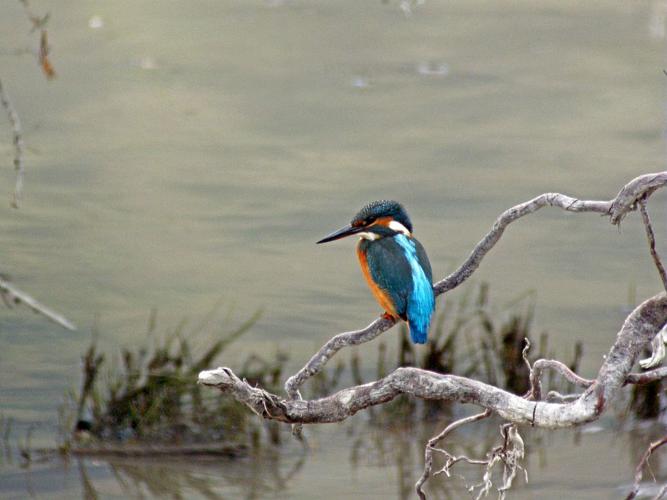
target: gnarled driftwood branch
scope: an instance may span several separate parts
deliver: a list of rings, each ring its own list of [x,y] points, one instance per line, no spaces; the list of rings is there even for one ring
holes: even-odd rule
[[[614,199],[607,201],[581,200],[558,193],[546,193],[507,210],[498,217],[491,229],[474,248],[469,256],[459,268],[448,276],[434,284],[435,295],[439,295],[457,287],[469,278],[479,266],[484,257],[500,239],[509,224],[546,206],[556,207],[573,212],[593,212],[609,216],[612,224],[619,224],[623,217],[635,209],[639,200],[644,198],[667,183],[667,172],[648,174],[637,177],[624,186]],[[382,316],[363,329],[338,334],[327,342],[308,362],[303,368],[286,381],[285,390],[291,398],[300,398],[299,389],[308,379],[317,374],[336,353],[344,347],[368,342],[395,325],[397,321]]]
[[[432,472],[432,451],[442,451],[451,463],[448,467],[459,461],[487,465],[480,494],[489,493],[491,468],[499,460],[505,464],[504,483],[498,490],[502,498],[520,466],[515,461],[522,456],[523,445],[516,426],[528,425],[546,428],[570,427],[595,420],[606,410],[625,384],[644,384],[667,376],[667,368],[657,368],[644,373],[630,373],[645,346],[653,340],[655,350],[663,345],[661,332],[667,323],[667,294],[663,292],[643,302],[627,317],[595,379],[584,379],[557,360],[538,360],[531,366],[523,353],[530,372],[531,389],[525,396],[519,396],[482,382],[454,375],[436,373],[416,368],[402,367],[377,381],[344,389],[326,397],[307,401],[302,400],[299,389],[305,381],[319,372],[340,349],[372,340],[396,324],[395,320],[382,316],[363,329],[338,334],[326,343],[301,370],[287,380],[285,387],[288,397],[284,398],[248,384],[236,376],[230,368],[222,368],[200,372],[199,382],[228,393],[263,418],[299,425],[303,424],[339,422],[366,408],[389,402],[401,393],[420,398],[470,403],[484,408],[484,412],[455,422],[429,441],[425,450],[426,468],[416,486],[417,494],[424,499],[422,486]],[[547,193],[504,211],[461,266],[451,274],[433,285],[436,295],[452,290],[468,279],[499,240],[509,224],[546,206],[552,206],[574,212],[594,212],[609,216],[612,224],[619,224],[628,213],[640,207],[647,233],[651,254],[662,279],[664,270],[655,248],[655,239],[644,205],[648,197],[657,189],[667,184],[667,172],[639,176],[625,185],[614,199],[607,201],[593,201],[581,200],[557,193]],[[488,454],[486,460],[475,460],[464,457],[456,457],[434,447],[447,434],[462,425],[481,419],[493,412],[509,423],[503,432],[505,443]],[[542,400],[540,377],[544,369],[555,370],[576,386],[583,388],[582,393],[565,395],[551,392]],[[649,360],[642,361],[644,367],[653,366],[661,359],[657,352]]]
[[[482,382],[454,375],[436,373],[416,368],[402,367],[377,381],[341,390],[329,396],[314,400],[296,400],[286,399],[251,385],[237,377],[230,368],[220,368],[199,373],[199,382],[222,390],[245,404],[255,413],[265,418],[288,423],[329,423],[342,421],[362,410],[372,406],[387,403],[402,393],[424,399],[435,399],[471,403],[492,411],[511,423],[548,428],[562,428],[585,423],[597,419],[625,383],[636,380],[635,376],[630,377],[632,367],[646,345],[667,321],[667,294],[661,293],[638,306],[627,318],[614,344],[601,367],[595,380],[574,402],[565,404],[533,401]]]

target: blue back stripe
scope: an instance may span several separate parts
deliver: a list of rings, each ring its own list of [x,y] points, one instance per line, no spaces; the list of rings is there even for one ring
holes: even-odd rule
[[[425,343],[432,314],[435,307],[435,302],[432,285],[421,266],[417,257],[415,243],[403,234],[394,235],[394,240],[400,245],[410,265],[413,284],[413,288],[408,299],[407,314],[412,340],[417,343]]]

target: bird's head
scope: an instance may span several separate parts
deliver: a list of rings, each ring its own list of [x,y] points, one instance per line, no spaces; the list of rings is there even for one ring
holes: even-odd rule
[[[319,244],[339,239],[350,235],[357,234],[366,239],[374,240],[401,233],[410,236],[412,232],[412,225],[408,215],[403,206],[396,201],[384,200],[372,202],[363,207],[353,218],[349,224],[325,237],[317,242]]]

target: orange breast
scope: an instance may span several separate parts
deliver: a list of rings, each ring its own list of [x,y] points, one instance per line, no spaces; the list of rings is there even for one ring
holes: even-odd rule
[[[371,291],[379,304],[387,313],[395,318],[399,317],[395,309],[392,301],[388,293],[381,289],[374,281],[371,275],[368,264],[365,252],[361,251],[360,247],[357,245],[357,254],[362,272]]]

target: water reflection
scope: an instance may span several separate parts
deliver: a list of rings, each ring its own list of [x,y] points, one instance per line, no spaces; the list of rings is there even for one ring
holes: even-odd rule
[[[306,459],[305,452],[296,457],[286,458],[278,448],[250,456],[240,460],[221,459],[209,460],[201,458],[164,460],[155,461],[148,459],[104,460],[94,463],[87,459],[77,459],[82,494],[86,498],[98,498],[103,489],[108,486],[108,481],[100,479],[100,463],[104,468],[106,473],[113,478],[113,488],[119,490],[124,497],[139,498],[147,495],[157,498],[171,497],[176,498],[188,498],[194,495],[212,499],[225,498],[230,491],[237,491],[237,497],[249,499],[274,497],[278,493],[288,490],[290,481],[301,471]],[[93,466],[97,478],[91,477],[89,470]]]
[[[53,453],[43,455],[23,469],[19,467],[15,456],[2,463],[3,498],[38,497],[54,494],[94,499],[109,496],[164,498],[309,498],[313,496],[364,498],[370,489],[380,488],[386,498],[414,499],[414,484],[423,471],[423,444],[456,417],[450,416],[429,422],[399,418],[393,423],[378,425],[356,417],[354,422],[332,427],[306,428],[310,444],[307,449],[288,436],[290,430],[284,425],[282,444],[257,450],[241,458],[207,457],[170,458],[80,458],[64,459]],[[600,426],[561,431],[521,430],[526,443],[526,456],[522,464],[528,470],[530,483],[518,476],[512,490],[512,499],[549,498],[570,492],[575,496],[585,489],[588,498],[608,498],[608,491],[627,492],[632,484],[632,471],[649,442],[662,436],[665,428],[660,424],[628,424],[624,432],[619,432],[614,420],[609,419]],[[499,421],[493,420],[462,427],[441,444],[450,452],[483,459],[487,452],[499,443]],[[480,466],[457,464],[452,469],[452,476],[434,475],[425,486],[431,498],[462,498],[468,495],[467,488],[480,482],[484,471]],[[652,482],[654,476],[659,484],[667,478],[667,470],[660,452],[656,452],[644,474],[643,491],[658,490]],[[435,466],[442,465],[439,455],[435,454]],[[596,461],[591,465],[587,456],[596,456]]]

